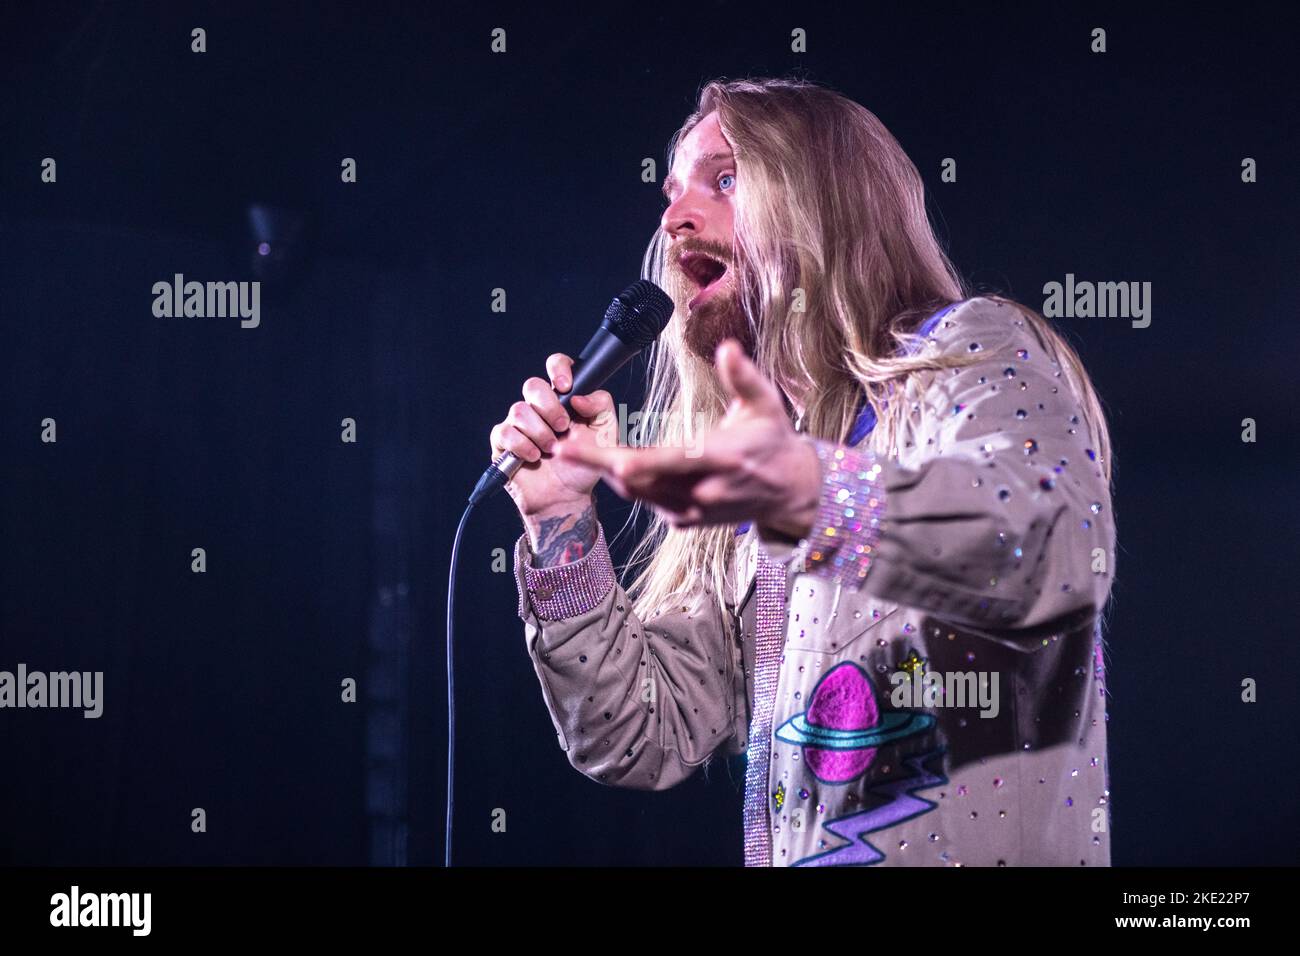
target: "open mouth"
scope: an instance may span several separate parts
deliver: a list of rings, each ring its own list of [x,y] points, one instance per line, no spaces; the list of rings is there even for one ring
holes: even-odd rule
[[[700,289],[689,304],[692,308],[718,285],[727,270],[723,262],[704,253],[688,253],[680,259],[680,268]]]

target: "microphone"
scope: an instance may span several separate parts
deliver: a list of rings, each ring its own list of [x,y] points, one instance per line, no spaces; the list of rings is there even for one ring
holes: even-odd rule
[[[666,326],[674,310],[673,301],[660,287],[647,280],[638,280],[615,297],[606,311],[603,322],[581,353],[572,368],[572,385],[560,398],[560,403],[568,412],[571,396],[597,390],[633,357],[657,338]],[[486,469],[469,498],[470,505],[474,505],[495,493],[518,471],[524,461],[510,452],[505,452]]]

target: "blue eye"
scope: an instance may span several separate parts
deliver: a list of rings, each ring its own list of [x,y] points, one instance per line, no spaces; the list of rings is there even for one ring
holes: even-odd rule
[[[735,178],[734,174],[723,174],[718,181],[718,186],[724,190],[735,184]],[[729,185],[726,183],[727,179],[731,181]]]

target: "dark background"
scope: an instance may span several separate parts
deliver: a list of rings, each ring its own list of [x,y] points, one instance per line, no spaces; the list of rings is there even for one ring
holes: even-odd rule
[[[1113,861],[1119,865],[1293,863],[1297,839],[1296,496],[1297,214],[1294,38],[1265,6],[1214,12],[1044,5],[1016,10],[935,5],[916,11],[702,2],[632,11],[405,4],[11,4],[0,38],[0,669],[105,671],[105,715],[94,722],[63,710],[0,712],[0,862],[24,864],[431,864],[443,859],[445,602],[450,544],[468,493],[488,460],[488,433],[550,351],[578,351],[613,294],[633,279],[662,207],[657,185],[639,181],[642,157],[659,162],[702,82],[717,76],[796,74],[834,86],[878,113],[925,175],[939,236],[973,286],[1042,306],[1042,284],[1065,279],[1153,282],[1154,319],[1144,330],[1123,319],[1062,319],[1105,400],[1114,434],[1120,552],[1108,634]],[[458,589],[458,863],[740,864],[740,784],[723,766],[665,794],[622,792],[585,780],[564,761],[526,656],[512,575],[492,572],[493,549],[510,549],[521,525],[504,495],[474,513],[465,536]],[[248,208],[260,202],[301,227],[301,241],[271,243],[285,277],[264,287],[261,328],[241,330],[237,319],[153,318],[151,284],[180,272],[197,281],[252,279]],[[618,401],[639,402],[640,366],[611,384]],[[606,526],[621,525],[627,506],[600,488]],[[1089,53],[1092,27],[1107,28],[1109,53]],[[191,27],[207,28],[208,53],[190,53]],[[958,159],[958,183],[939,182],[941,158]],[[807,29],[809,53],[789,52],[791,28]],[[58,420],[58,444],[40,443],[40,419]],[[358,184],[340,183],[342,157],[357,158]],[[1259,681],[1259,703],[1239,702],[1243,677]],[[358,420],[358,443],[339,442],[341,418]],[[340,703],[343,678],[359,680],[360,702]],[[58,184],[39,182],[43,157],[57,158]],[[1240,182],[1242,157],[1258,160],[1259,183]],[[207,549],[208,573],[190,573],[191,548]],[[190,833],[191,808],[207,809],[208,833]],[[507,29],[508,53],[489,52],[490,30]],[[1241,443],[1242,418],[1258,420],[1259,442]],[[508,312],[490,311],[492,289],[507,290]],[[493,809],[507,811],[507,832],[490,831]]]

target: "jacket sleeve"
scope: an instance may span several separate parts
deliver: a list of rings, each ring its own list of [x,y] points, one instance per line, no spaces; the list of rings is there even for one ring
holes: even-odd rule
[[[976,298],[954,313],[951,328],[935,338],[935,347],[983,353],[988,357],[967,367],[919,374],[920,387],[904,396],[915,412],[907,436],[913,446],[893,462],[864,446],[853,447],[812,438],[823,466],[822,506],[811,534],[796,546],[759,535],[760,545],[779,561],[803,560],[808,571],[854,589],[988,632],[1014,632],[1016,639],[1031,638],[1079,625],[1103,609],[1113,573],[1114,525],[1096,435],[1089,432],[1080,397],[1030,325],[1011,308]]]
[[[526,533],[515,542],[515,575],[527,647],[560,743],[571,764],[584,775],[605,784],[645,790],[667,789],[687,779],[714,751],[733,737],[736,702],[733,691],[735,675],[731,625],[711,593],[701,590],[690,600],[643,623],[615,576],[603,529],[599,525],[596,546],[578,561],[546,568],[534,568]]]

